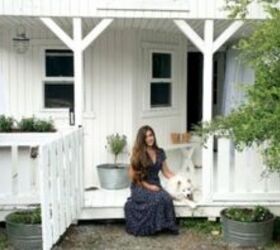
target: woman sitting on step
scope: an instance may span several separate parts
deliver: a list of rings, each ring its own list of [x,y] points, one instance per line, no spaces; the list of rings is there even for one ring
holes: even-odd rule
[[[166,155],[163,149],[158,147],[154,131],[150,126],[143,126],[138,131],[131,159],[131,164],[129,168],[129,175],[132,182],[130,186],[131,191],[131,195],[126,202],[124,208],[126,223],[126,231],[130,234],[137,236],[152,235],[164,230],[174,234],[179,234],[179,230],[176,221],[175,212],[172,198],[161,185],[158,174],[160,170],[167,179],[175,175],[168,167],[166,161]]]

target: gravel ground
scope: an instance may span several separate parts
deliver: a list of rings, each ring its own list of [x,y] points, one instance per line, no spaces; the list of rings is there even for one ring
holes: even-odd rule
[[[190,229],[186,226],[180,226],[180,235],[173,235],[167,232],[161,232],[156,235],[141,237],[137,237],[127,234],[125,230],[125,224],[124,220],[111,220],[109,221],[95,221],[83,222],[76,226],[71,226],[63,236],[60,242],[51,250],[60,250],[64,249],[77,250],[174,250],[219,250],[223,249],[230,250],[244,249],[237,246],[225,244],[222,240],[220,235],[214,236],[209,233],[206,234],[193,229]],[[8,246],[4,228],[0,226],[0,250],[12,250],[13,248]],[[274,243],[271,246],[257,249],[264,249],[275,250],[280,249],[280,243]],[[258,248],[246,248],[246,250],[252,250]]]
[[[192,230],[190,230],[186,227],[180,226],[180,235],[173,235],[167,232],[162,232],[156,235],[151,236],[137,237],[130,235],[126,233],[124,221],[96,222],[96,221],[89,224],[81,224],[77,226],[71,226],[63,239],[53,250],[70,249],[81,250],[79,249],[110,250],[172,250],[174,249],[179,250],[183,249],[196,250],[203,250],[238,249],[243,249],[236,246],[226,244],[222,241],[221,236],[214,236],[210,234],[205,234]],[[256,248],[246,248],[246,250],[254,249]],[[280,248],[272,248],[266,249],[280,249]]]

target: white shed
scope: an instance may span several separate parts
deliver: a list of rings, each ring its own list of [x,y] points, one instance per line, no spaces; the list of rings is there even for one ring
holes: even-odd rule
[[[170,132],[186,132],[192,122],[209,120],[220,112],[226,93],[224,85],[226,80],[233,82],[243,78],[244,67],[237,64],[229,71],[229,64],[235,65],[235,53],[228,47],[241,37],[249,35],[252,30],[251,22],[266,18],[260,5],[254,3],[249,8],[249,14],[246,20],[230,20],[223,8],[224,0],[132,0],[101,0],[97,1],[85,0],[38,0],[12,1],[0,0],[0,112],[18,118],[26,116],[52,117],[60,132],[51,138],[44,139],[20,135],[13,137],[6,134],[0,135],[0,170],[2,174],[0,184],[0,213],[3,217],[5,210],[20,206],[43,202],[44,207],[45,249],[49,249],[72,221],[78,219],[123,218],[123,207],[130,190],[109,190],[83,191],[88,187],[99,186],[96,164],[112,161],[112,157],[105,149],[106,135],[117,132],[128,136],[128,151],[122,155],[122,160],[128,163],[130,150],[138,128],[142,125],[149,124],[155,129],[159,145],[167,150],[168,163],[175,172],[179,171],[182,159],[180,152],[171,145]],[[280,186],[279,177],[274,175],[267,179],[261,179],[260,174],[264,167],[254,148],[242,153],[233,152],[230,142],[222,139],[214,144],[214,138],[209,138],[207,147],[196,151],[193,159],[195,164],[202,167],[193,170],[193,177],[202,194],[198,208],[194,211],[181,204],[176,204],[176,216],[199,216],[216,217],[223,207],[234,204],[251,205],[258,203],[269,206],[276,214],[280,214]],[[23,31],[30,40],[30,45],[25,53],[18,53],[13,46],[13,38]],[[25,172],[19,166],[31,160],[26,156],[33,145],[38,145],[40,154],[36,163],[25,164]],[[161,60],[169,74],[163,77],[152,72],[158,70],[152,59]],[[69,108],[73,104],[75,111],[75,127],[69,125]],[[52,185],[62,185],[65,193],[59,193]],[[38,175],[34,174],[34,165],[39,166]],[[54,217],[49,217],[48,209],[54,210]],[[21,182],[26,187],[25,192],[18,186]],[[49,180],[51,187],[44,183]],[[72,212],[67,211],[70,205]],[[249,68],[247,72],[252,77]],[[78,149],[79,153],[73,154]]]

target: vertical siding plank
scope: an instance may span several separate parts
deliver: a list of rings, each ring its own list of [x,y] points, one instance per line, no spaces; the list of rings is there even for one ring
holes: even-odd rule
[[[51,184],[50,188],[51,200],[52,222],[53,232],[53,240],[52,244],[54,244],[56,240],[59,236],[59,221],[58,223],[59,217],[58,201],[57,196],[58,192],[57,187],[57,171],[59,167],[58,163],[59,161],[57,153],[57,145],[56,141],[55,141],[50,144],[51,160],[50,164],[51,163],[50,167],[51,171],[50,180],[51,180],[50,184]]]
[[[12,188],[12,192],[14,195],[18,194],[19,191],[18,186],[18,163],[19,165],[18,156],[18,147],[17,145],[13,145],[11,148],[12,166],[12,181],[13,179]]]
[[[12,151],[11,147],[0,147],[0,157],[1,161],[0,168],[1,175],[0,176],[0,182],[1,198],[7,196],[11,196],[13,193],[13,171],[12,166],[13,168],[12,161]]]
[[[231,165],[230,158],[231,154],[230,147],[230,141],[226,139],[220,138],[222,139],[218,139],[218,150],[217,169],[217,191],[222,193],[226,193],[230,191],[230,183],[231,179],[230,172]]]
[[[49,163],[50,159],[49,155],[48,148],[47,146],[41,146],[39,155],[40,155],[39,163],[40,181],[40,189],[41,197],[40,195],[41,201],[42,225],[43,246],[43,249],[46,250],[51,249],[52,244],[52,240],[51,225],[49,222],[51,220],[50,216],[50,212],[49,189],[49,184],[48,186],[50,176],[49,175]]]

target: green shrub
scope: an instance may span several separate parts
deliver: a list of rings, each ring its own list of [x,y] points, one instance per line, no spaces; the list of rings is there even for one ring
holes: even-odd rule
[[[9,132],[13,129],[14,119],[11,117],[7,117],[3,115],[1,115],[0,118],[0,132]]]
[[[24,211],[20,211],[14,212],[9,215],[8,215],[7,219],[11,222],[23,224],[41,224],[41,211],[40,207],[37,208],[32,210]]]
[[[22,118],[18,123],[18,129],[21,131],[26,131],[24,132],[30,131],[34,131],[35,117],[31,117],[33,118]]]
[[[55,129],[52,121],[38,120],[37,120],[34,125],[34,127],[35,131],[40,132],[48,132],[55,131]]]
[[[272,218],[273,218],[273,214],[268,209],[261,206],[256,206],[256,207],[252,209],[246,208],[237,208],[235,207],[226,209],[224,212],[225,217],[236,221],[247,222],[260,222],[268,220]]]
[[[107,136],[107,142],[110,148],[111,153],[113,153],[115,157],[114,159],[114,163],[116,164],[118,155],[122,152],[127,143],[127,139],[125,135],[120,136],[117,132],[116,134],[114,134]]]
[[[20,131],[29,132],[50,132],[55,131],[54,125],[52,120],[47,121],[36,118],[33,116],[34,117],[26,118],[22,118],[18,123],[18,128]]]

